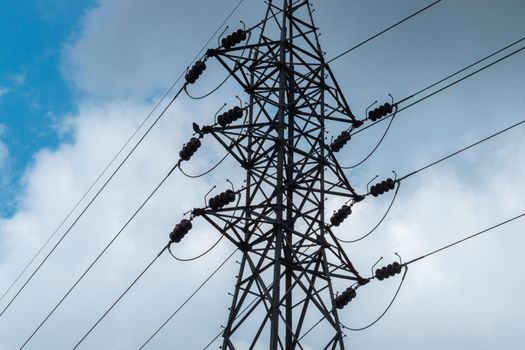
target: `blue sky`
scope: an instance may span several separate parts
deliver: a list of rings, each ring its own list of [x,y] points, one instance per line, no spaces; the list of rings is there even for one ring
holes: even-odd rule
[[[0,57],[0,121],[5,127],[1,138],[13,156],[9,158],[9,174],[7,186],[0,189],[0,216],[10,216],[15,210],[13,198],[20,186],[20,176],[31,161],[35,152],[44,147],[55,148],[61,140],[56,128],[61,117],[75,108],[72,90],[61,73],[62,45],[74,36],[75,27],[80,16],[92,5],[92,1],[81,0],[73,2],[32,0],[28,1],[3,1],[0,10],[0,49],[2,53]]]
[[[14,279],[158,100],[230,11],[238,0],[108,0],[86,1],[4,1],[0,9],[0,201],[0,293]],[[522,259],[523,221],[412,266],[400,296],[384,319],[366,332],[350,333],[346,345],[356,349],[400,348],[407,349],[523,349],[525,280],[515,272]],[[405,181],[389,216],[370,239],[345,247],[358,269],[367,272],[380,255],[391,261],[398,251],[406,260],[524,211],[525,186],[520,186],[525,176],[525,134],[523,126]],[[362,116],[371,101],[387,99],[390,92],[397,100],[525,35],[525,2],[521,0],[444,0],[437,6],[331,64],[355,114]],[[196,102],[183,95],[175,103],[4,316],[0,318],[0,349],[17,348],[173,165],[181,146],[192,133],[191,122],[206,124],[223,103],[237,103],[234,95],[245,96],[231,81],[208,98]],[[393,169],[402,175],[524,118],[525,102],[525,53],[521,53],[399,114],[380,149],[362,166],[347,173],[353,185],[361,190],[377,174],[388,177]],[[205,178],[189,180],[176,171],[29,344],[28,349],[70,349],[72,345],[158,251],[182,213],[200,204],[211,186],[230,186],[224,179],[243,181],[239,165],[230,159]],[[207,258],[183,265],[164,255],[88,339],[84,348],[135,349],[198,285],[233,248],[223,241]],[[314,15],[328,59],[429,3],[410,0],[316,0]],[[237,266],[233,260],[151,344],[151,349],[179,348],[197,349],[216,334],[226,319]],[[362,326],[382,312],[396,287],[397,279],[383,284],[370,283],[340,316],[349,326]],[[346,238],[371,228],[383,213],[391,198],[385,195],[374,201],[363,201],[337,233]],[[339,157],[343,166],[359,161],[375,145],[384,125],[355,136]],[[197,219],[194,230],[179,247],[181,256],[190,257],[216,242],[219,234]],[[204,171],[222,157],[224,150],[209,138],[185,169],[193,173]],[[261,19],[265,6],[263,0],[246,0],[228,24],[236,29],[241,19],[249,25]],[[195,94],[209,92],[226,74],[212,59],[204,75],[192,89]],[[332,210],[338,203],[328,202]]]

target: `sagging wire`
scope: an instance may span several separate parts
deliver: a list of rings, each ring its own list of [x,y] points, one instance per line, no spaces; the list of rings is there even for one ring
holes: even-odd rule
[[[224,85],[231,76],[230,72],[223,81],[216,87],[209,92],[203,95],[199,96],[195,96],[191,95],[187,89],[187,88],[184,89],[187,96],[194,100],[199,100],[208,97],[214,93]]]
[[[141,122],[135,130],[129,137],[117,153],[92,183],[82,196],[64,218],[54,231],[34,255],[11,284],[5,291],[0,298],[0,303],[20,279],[37,257],[49,243],[71,215],[107,171],[111,165],[115,162],[119,155],[123,152],[125,148],[150,118],[160,105],[173,90],[176,85],[185,73],[183,71],[176,80],[172,84],[148,114]],[[220,30],[236,11],[240,5],[244,2],[244,0],[240,0],[221,24],[195,56],[191,62],[194,62]],[[82,216],[87,208],[83,210],[79,216]],[[94,199],[86,205],[89,207]],[[100,190],[95,196],[95,198],[99,196]]]
[[[171,245],[172,244],[168,245],[168,251],[173,258],[178,261],[183,262],[188,262],[197,260],[204,256],[213,250],[220,242],[224,237],[224,235],[220,235],[222,236],[208,249],[202,253],[194,257],[190,258],[182,258],[175,256],[171,250]],[[237,192],[239,193],[238,199],[236,204],[235,207],[239,207],[239,204],[242,197],[242,193],[241,191]],[[234,219],[231,219],[225,223],[225,227],[231,224],[233,220]],[[235,210],[231,216],[235,216],[237,210]],[[228,179],[227,181],[231,183]],[[233,185],[232,183],[232,187],[233,189]]]
[[[168,248],[168,251],[173,258],[178,261],[183,262],[188,262],[197,260],[212,251],[219,243],[224,237],[222,234],[221,236],[211,247],[201,254],[191,258],[180,258],[174,255],[172,251],[171,250],[171,244]]]
[[[76,344],[73,349],[74,350],[81,344],[98,325],[107,315],[113,308],[125,295],[145,273],[162,254],[165,250],[169,250],[173,240],[170,233],[170,238],[171,240],[149,264],[129,286],[125,290],[113,303],[97,321],[93,325],[83,336]],[[222,267],[226,262],[229,258],[224,261],[204,283],[196,290],[192,296]],[[215,244],[214,246],[203,254],[200,255],[202,256],[207,253],[217,245]],[[238,250],[235,249],[230,256],[231,257]],[[187,233],[187,229],[183,235],[183,236]],[[239,196],[238,205],[241,196]],[[194,260],[199,257],[197,257],[191,259]],[[191,223],[189,227],[191,229]],[[178,225],[175,228],[176,231]]]
[[[362,164],[366,161],[374,154],[381,144],[385,138],[390,129],[395,118],[398,110],[398,104],[393,104],[393,99],[391,94],[388,95],[392,98],[392,105],[393,105],[395,109],[393,113],[391,115],[388,125],[383,134],[378,142],[368,155],[363,159],[357,163],[350,166],[341,166],[341,168],[346,170],[355,168]]]
[[[395,294],[393,298],[383,313],[374,321],[370,324],[366,326],[357,328],[348,327],[342,323],[340,323],[343,328],[352,331],[361,331],[371,327],[379,321],[388,311],[396,299],[402,286],[406,276],[408,269],[408,265],[416,262],[430,256],[447,249],[471,239],[493,230],[514,221],[525,217],[525,212],[520,214],[499,223],[468,236],[447,245],[416,258],[404,263],[399,264],[406,269],[405,270],[400,283]],[[400,258],[400,262],[402,261],[398,253],[395,254]],[[369,279],[373,279],[376,277],[372,277]]]
[[[351,240],[346,240],[336,237],[337,240],[343,243],[354,243],[362,240],[366,238],[372,234],[382,223],[388,215],[397,197],[398,192],[400,188],[400,181],[395,181],[397,182],[397,186],[392,199],[386,211],[378,223],[367,233],[359,238]]]
[[[198,100],[203,99],[210,96],[211,95],[221,88],[228,80],[232,75],[232,73],[228,73],[227,75],[222,82],[220,82],[218,86],[217,86],[209,92],[203,95],[199,96],[195,96],[191,95],[186,86],[185,86],[184,90],[187,96],[194,100]],[[243,57],[245,53],[246,49],[246,46],[242,51],[240,57],[236,59],[235,64],[234,66],[237,67],[240,61]],[[247,44],[250,42],[251,36],[251,30],[250,32],[249,30],[248,35],[246,42]],[[242,21],[240,22],[244,25]],[[227,27],[225,30],[226,31]]]
[[[226,155],[217,162],[213,167],[206,171],[200,174],[196,175],[192,175],[187,173],[179,166],[179,169],[183,175],[189,178],[199,178],[209,174],[210,173],[218,167],[230,154],[231,153],[226,153]]]
[[[387,307],[379,317],[371,323],[367,325],[362,327],[356,328],[349,327],[340,322],[341,327],[348,330],[353,331],[360,331],[365,330],[371,327],[384,317],[391,307],[396,299],[400,291],[408,271],[408,266],[404,265],[405,269],[402,278],[398,287],[392,299]]]

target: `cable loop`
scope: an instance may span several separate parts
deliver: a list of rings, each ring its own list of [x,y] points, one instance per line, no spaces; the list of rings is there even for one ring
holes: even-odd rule
[[[346,170],[355,168],[356,167],[362,164],[366,161],[374,154],[381,144],[386,136],[396,116],[398,110],[398,106],[396,103],[394,113],[391,114],[390,120],[387,127],[384,132],[382,136],[376,145],[368,155],[363,159],[357,163],[353,165],[349,166],[341,166],[341,168]]]
[[[357,328],[353,328],[346,326],[342,323],[340,323],[343,328],[352,331],[360,331],[365,330],[371,327],[376,324],[379,320],[383,318],[385,314],[386,314],[393,304],[397,297],[405,279],[406,275],[408,271],[408,268],[405,264],[405,270],[399,285],[391,301],[387,307],[379,317],[374,321],[366,326]]]
[[[202,177],[210,173],[214,170],[228,157],[230,153],[226,153],[226,155],[213,166],[213,167],[206,171],[200,174],[196,175],[191,175],[187,173],[179,166],[179,168],[182,174],[187,177],[190,178],[197,178]]]
[[[180,258],[174,255],[172,251],[171,250],[171,243],[168,247],[168,251],[173,258],[178,261],[183,262],[187,262],[194,261],[204,256],[213,250],[223,238],[225,236],[221,235],[221,237],[208,249],[204,252],[194,257],[190,258]]]
[[[354,243],[362,240],[372,234],[381,224],[387,216],[389,213],[395,201],[400,187],[400,183],[399,182],[391,202],[385,213],[379,222],[367,233],[361,237],[357,239],[353,240],[346,240],[336,237],[337,240],[343,243]]]
[[[197,100],[203,99],[210,96],[223,86],[226,82],[231,76],[231,74],[228,74],[224,80],[216,87],[209,92],[201,96],[194,96],[189,93],[186,86],[184,88],[186,95],[192,99]]]

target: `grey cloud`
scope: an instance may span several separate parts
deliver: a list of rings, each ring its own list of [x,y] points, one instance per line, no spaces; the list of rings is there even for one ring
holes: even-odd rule
[[[72,133],[72,141],[54,151],[44,150],[37,154],[34,166],[27,171],[19,210],[12,219],[0,221],[3,250],[7,251],[0,266],[0,285],[7,285],[68,209],[152,106],[146,100],[171,83],[219,22],[218,13],[227,13],[233,4],[213,1],[178,2],[103,1],[83,18],[78,34],[65,48],[65,73],[82,95],[78,112],[64,120],[64,128]],[[391,311],[375,327],[359,333],[348,332],[347,346],[365,349],[389,348],[422,349],[454,348],[523,349],[523,280],[518,272],[523,239],[519,222],[410,267],[407,281]],[[404,182],[398,200],[384,224],[370,239],[345,248],[358,267],[366,272],[380,255],[391,261],[396,250],[406,259],[431,250],[523,210],[523,133],[513,132]],[[445,3],[332,65],[356,112],[361,114],[372,100],[385,98],[389,91],[398,99],[513,40],[525,31],[524,25],[518,18],[524,7],[521,2],[466,1]],[[230,84],[203,103],[182,98],[134,156],[43,271],[0,322],[0,348],[16,348],[25,337],[173,164],[179,149],[191,134],[191,121],[208,122],[223,101],[233,102],[233,95],[243,93]],[[361,191],[374,175],[390,176],[392,168],[402,175],[519,119],[525,90],[522,77],[523,56],[518,56],[401,114],[378,152],[365,164],[348,174]],[[126,231],[116,244],[27,348],[69,348],[167,241],[167,233],[185,212],[200,202],[212,184],[223,184],[239,166],[229,159],[210,176],[193,182],[176,173]],[[225,241],[208,258],[189,264],[176,263],[165,255],[86,341],[85,348],[129,349],[141,344],[153,331],[233,248]],[[178,348],[199,349],[218,332],[226,318],[237,265],[232,261],[210,284],[152,343],[150,349]],[[316,4],[316,14],[329,57],[421,6],[411,2],[362,2],[328,1]],[[371,284],[359,290],[358,297],[342,314],[343,322],[360,326],[374,319],[388,303],[399,280]],[[387,197],[364,202],[337,233],[344,238],[367,230],[386,209]],[[384,126],[379,126],[355,138],[341,155],[344,165],[360,159],[372,148]],[[181,255],[190,256],[210,246],[219,235],[201,223],[179,247]],[[205,170],[222,156],[222,150],[207,139],[204,147],[186,168],[194,173]],[[245,3],[238,16],[253,24],[261,12],[262,2]],[[224,73],[211,66],[197,91],[207,91]]]

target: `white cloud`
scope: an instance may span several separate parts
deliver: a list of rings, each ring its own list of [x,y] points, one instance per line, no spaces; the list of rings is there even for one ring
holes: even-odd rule
[[[99,6],[87,13],[80,25],[78,36],[64,48],[64,72],[78,90],[91,98],[122,96],[147,97],[169,86],[192,59],[234,5],[233,1],[226,6],[222,3],[210,2],[186,2],[158,1],[153,4],[139,0],[119,0],[115,1],[101,1]],[[188,18],[205,18],[208,16],[214,20],[206,20],[195,26],[188,27]]]
[[[76,36],[64,49],[64,74],[82,94],[77,111],[61,121],[60,130],[72,137],[55,150],[44,149],[37,153],[31,168],[26,171],[17,212],[11,219],[0,220],[0,286],[7,286],[81,195],[153,105],[143,100],[169,84],[217,24],[211,20],[225,6],[216,2],[206,7],[202,3],[158,2],[153,6],[145,1],[104,1],[87,13]],[[514,333],[515,344],[524,344],[516,335],[524,332],[519,312],[524,306],[521,296],[525,285],[516,270],[524,242],[517,223],[412,266],[398,300],[382,322],[366,332],[350,333],[347,343],[356,348],[373,349],[383,347],[415,349],[466,348],[492,349],[501,343],[502,334]],[[390,216],[371,238],[346,248],[360,270],[366,271],[381,254],[387,263],[394,259],[396,250],[407,260],[512,215],[521,208],[525,188],[519,185],[524,176],[522,136],[513,136],[495,148],[482,148],[405,181]],[[192,105],[182,97],[135,153],[8,312],[0,320],[0,348],[16,349],[172,166],[181,145],[191,136],[191,120],[210,121],[214,109],[233,98],[225,95]],[[224,180],[239,166],[229,159],[211,177],[191,181],[176,172],[32,341],[28,348],[69,348],[165,244],[168,233],[186,210],[202,203],[202,197],[213,184],[228,186]],[[164,255],[89,337],[84,348],[128,349],[138,347],[233,248],[225,241],[205,259],[183,265]],[[471,122],[468,136],[458,131],[458,114],[441,115],[442,107],[458,106],[489,122],[483,106],[453,100],[438,100],[440,110],[421,109],[403,119],[362,172],[350,173],[362,183],[367,171],[389,171],[398,159],[402,167],[425,164],[471,136],[475,139],[483,128]],[[233,261],[183,310],[151,344],[151,348],[201,348],[220,330],[226,319],[237,266]],[[399,280],[371,283],[359,290],[357,299],[341,313],[342,320],[350,325],[363,325],[383,311]],[[361,203],[348,222],[337,231],[345,237],[365,231],[381,216],[388,200],[387,196]],[[200,221],[178,248],[181,256],[191,256],[211,246],[219,234]],[[193,171],[206,169],[224,154],[208,138],[188,167]],[[187,19],[200,13],[203,25],[187,30]],[[369,76],[347,78],[357,86],[369,86]],[[213,68],[208,69],[204,86],[197,87],[206,90],[214,79]],[[496,104],[494,93],[489,90],[478,98]],[[405,81],[402,75],[388,81],[402,86]],[[376,74],[397,72],[390,64]],[[416,119],[423,110],[428,116]]]

